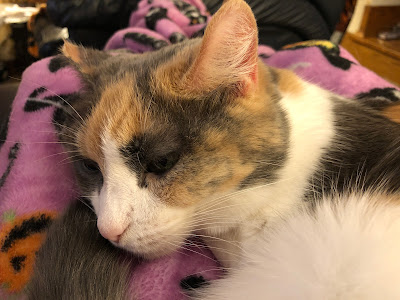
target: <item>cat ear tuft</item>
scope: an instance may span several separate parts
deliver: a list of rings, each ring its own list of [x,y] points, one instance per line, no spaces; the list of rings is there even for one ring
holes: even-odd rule
[[[92,73],[95,68],[103,61],[109,57],[109,55],[103,51],[96,50],[83,47],[75,44],[68,41],[65,41],[61,51],[63,55],[73,62],[73,63],[80,72],[86,74]]]
[[[61,51],[64,55],[65,56],[70,59],[77,64],[79,64],[82,62],[81,55],[81,51],[79,46],[68,41],[65,41],[63,46],[62,47]]]
[[[246,94],[252,90],[257,84],[258,65],[258,34],[256,21],[251,9],[243,0],[227,0],[213,17],[207,27],[201,44],[199,53],[187,75],[188,82],[196,83],[196,88],[211,90],[222,84],[234,85],[242,94]]]

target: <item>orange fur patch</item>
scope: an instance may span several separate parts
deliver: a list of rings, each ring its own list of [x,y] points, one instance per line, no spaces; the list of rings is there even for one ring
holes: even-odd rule
[[[139,96],[135,92],[135,81],[132,75],[126,76],[117,82],[109,84],[105,89],[99,101],[95,107],[82,130],[78,136],[78,143],[84,155],[94,160],[102,167],[104,163],[104,158],[101,147],[102,145],[102,136],[106,131],[110,133],[112,137],[118,145],[126,145],[131,140],[133,136],[140,134],[152,121],[151,115],[148,113],[149,109],[143,108]]]
[[[88,56],[85,48],[81,47],[67,41],[66,40],[62,48],[62,52],[66,57],[70,59],[79,66],[79,70],[83,73],[89,73],[93,71],[93,67],[92,67],[88,65],[86,57]]]
[[[62,51],[65,56],[69,58],[76,63],[79,64],[82,62],[80,50],[80,48],[76,45],[72,43],[65,41],[65,42],[62,48]]]
[[[159,67],[155,70],[153,76],[154,80],[150,84],[152,85],[152,89],[164,95],[171,95],[170,99],[187,100],[196,98],[202,95],[205,91],[198,90],[197,85],[199,85],[199,79],[190,81],[183,82],[182,79],[190,66],[189,56],[193,54],[197,55],[200,45],[199,43],[193,43],[193,44],[182,49],[175,57]]]
[[[215,148],[218,155],[213,155],[213,160],[219,160],[217,169],[211,161],[209,165],[199,166],[198,173],[195,178],[195,182],[186,182],[182,185],[181,178],[189,177],[182,173],[178,181],[171,181],[168,186],[163,188],[163,193],[160,198],[165,200],[167,204],[180,207],[186,207],[191,206],[203,200],[203,198],[216,193],[230,191],[237,187],[241,181],[251,174],[255,166],[248,164],[241,163],[239,148],[234,143],[229,143],[223,132],[214,132],[209,134],[205,144],[195,150],[195,161],[208,161],[205,158],[209,156],[208,151],[211,148]],[[210,169],[213,168],[212,181],[218,180],[214,187],[210,180]]]
[[[301,93],[303,89],[302,86],[301,81],[299,78],[293,71],[285,69],[280,69],[274,68],[275,72],[278,74],[279,78],[278,83],[278,87],[281,92],[291,94],[297,94]]]
[[[384,109],[382,112],[383,115],[393,121],[397,123],[400,123],[400,105],[398,104],[394,105],[392,105]]]

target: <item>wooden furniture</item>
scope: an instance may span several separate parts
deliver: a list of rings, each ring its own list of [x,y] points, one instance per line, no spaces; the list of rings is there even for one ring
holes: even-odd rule
[[[376,6],[366,6],[360,28],[359,32],[353,33],[347,32],[342,40],[341,45],[349,51],[361,64],[375,72],[384,78],[400,86],[400,40],[384,41],[377,38],[377,34],[384,30],[390,30],[390,28],[400,21],[400,6],[388,6],[384,7]]]

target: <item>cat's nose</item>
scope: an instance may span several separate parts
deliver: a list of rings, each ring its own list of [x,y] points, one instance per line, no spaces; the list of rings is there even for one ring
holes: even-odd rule
[[[105,226],[98,222],[98,228],[101,235],[105,238],[115,243],[119,243],[120,238],[127,228],[127,226],[117,224],[115,225],[111,225]]]

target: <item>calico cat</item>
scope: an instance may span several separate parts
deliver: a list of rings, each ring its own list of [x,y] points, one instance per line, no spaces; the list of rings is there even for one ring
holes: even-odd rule
[[[319,200],[332,194],[361,193],[379,187],[383,194],[396,195],[400,187],[400,126],[359,102],[340,97],[302,80],[290,71],[267,67],[257,57],[257,25],[250,8],[243,0],[231,0],[224,3],[207,27],[203,38],[190,40],[149,53],[112,55],[67,43],[62,48],[65,58],[81,75],[86,90],[72,104],[74,110],[63,116],[59,137],[71,152],[79,154],[79,160],[75,161],[75,170],[84,195],[88,195],[96,213],[98,231],[116,246],[148,259],[168,254],[175,250],[193,233],[201,235],[222,264],[228,268],[238,268],[245,253],[257,248],[258,241],[289,216],[305,205],[318,210]],[[211,299],[235,298],[219,296]],[[305,220],[313,219],[306,214]]]

